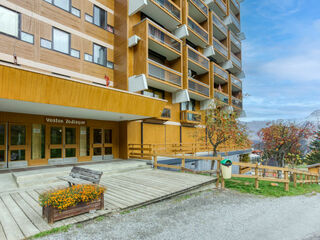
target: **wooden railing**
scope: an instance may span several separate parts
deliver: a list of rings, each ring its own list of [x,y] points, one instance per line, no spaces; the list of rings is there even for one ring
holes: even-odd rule
[[[254,175],[247,175],[239,173],[240,174],[232,174],[232,177],[241,178],[250,178],[255,179],[255,188],[258,189],[260,181],[267,181],[271,182],[284,183],[284,191],[289,191],[290,176],[292,176],[293,181],[293,186],[297,188],[297,184],[303,185],[304,184],[319,184],[319,174],[312,173],[291,168],[285,168],[269,166],[262,165],[250,163],[237,162],[233,162],[233,166],[246,167],[254,170]],[[221,155],[214,157],[205,157],[178,155],[168,155],[162,154],[159,156],[174,159],[181,159],[181,163],[177,165],[162,164],[158,162],[159,155],[153,155],[153,165],[155,169],[159,167],[178,170],[185,172],[201,173],[205,173],[216,174],[217,178],[216,186],[223,188],[225,187],[225,180],[222,175],[221,170],[221,160],[223,159]],[[216,170],[201,171],[197,171],[185,168],[186,159],[198,160],[213,161],[217,162],[217,166]],[[269,173],[271,172],[279,176],[279,172],[283,173],[283,177],[274,177],[268,177],[267,171]]]

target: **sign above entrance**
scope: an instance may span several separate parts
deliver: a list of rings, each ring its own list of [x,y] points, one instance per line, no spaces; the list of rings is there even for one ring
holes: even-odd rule
[[[46,117],[45,120],[47,123],[60,124],[77,125],[86,125],[86,121],[82,120],[69,119],[65,118],[66,119],[58,118],[50,117]]]

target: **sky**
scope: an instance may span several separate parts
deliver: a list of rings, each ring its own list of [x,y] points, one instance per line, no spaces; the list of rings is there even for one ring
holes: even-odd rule
[[[247,95],[244,99],[244,108],[246,115],[245,121],[264,120],[289,119],[305,118],[315,110],[320,109],[320,0],[245,0],[241,5],[241,17],[242,31],[246,36],[246,40],[242,41],[242,55],[243,67],[246,77],[243,81],[243,95]]]

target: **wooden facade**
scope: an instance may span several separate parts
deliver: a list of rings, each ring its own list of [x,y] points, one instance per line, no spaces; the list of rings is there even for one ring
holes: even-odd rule
[[[148,0],[146,6],[140,6],[138,11],[130,13],[137,1],[131,0],[71,0],[69,10],[63,9],[53,1],[39,0],[3,0],[0,4],[1,8],[19,14],[19,34],[15,37],[0,31],[0,125],[3,129],[2,136],[0,132],[0,166],[10,166],[12,152],[17,153],[23,166],[54,164],[64,163],[76,161],[92,161],[107,158],[128,158],[128,144],[192,144],[205,134],[205,108],[202,103],[210,100],[221,101],[227,106],[232,106],[235,111],[242,112],[242,81],[237,77],[242,69],[225,63],[235,61],[234,55],[241,62],[241,43],[232,24],[227,26],[227,18],[233,14],[236,19],[240,20],[240,6],[237,0],[228,0],[214,1],[208,5],[202,0],[168,0],[162,1]],[[61,52],[55,48],[54,29],[69,34],[69,52]],[[148,90],[129,92],[129,77],[143,75],[147,78]],[[106,131],[112,131],[112,143],[94,143],[94,129],[100,129],[102,134]],[[16,130],[11,130],[10,126],[22,126],[25,139],[22,145],[14,145],[10,142],[11,134],[18,134]],[[56,126],[61,132],[62,139],[60,144],[51,144],[51,126]],[[187,91],[190,97],[190,103],[174,103],[175,94],[180,91]],[[75,140],[71,144],[64,141],[66,129],[74,136]],[[135,35],[140,39],[134,47],[128,47],[128,39]],[[175,30],[185,26],[189,34],[182,37]],[[64,121],[57,124],[47,122],[47,117]],[[55,161],[50,156],[52,152],[58,152],[62,150]],[[219,28],[226,32],[225,37],[218,32]],[[150,6],[159,11],[153,15]],[[66,119],[76,123],[75,125],[66,123]],[[67,148],[68,150],[72,157],[66,157]],[[214,22],[214,16],[218,18],[218,22]],[[98,54],[94,46],[99,46]],[[89,141],[88,148],[83,145]]]

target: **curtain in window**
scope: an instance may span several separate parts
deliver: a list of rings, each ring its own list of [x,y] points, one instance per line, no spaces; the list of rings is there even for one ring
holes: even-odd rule
[[[56,29],[54,29],[53,32],[53,48],[54,50],[68,54],[69,54],[70,48],[70,34],[60,30]]]
[[[106,50],[105,48],[98,45],[94,44],[94,62],[101,65],[105,66],[106,64]]]
[[[94,6],[94,11],[93,9],[94,13],[93,16],[94,20],[94,24],[103,28],[106,29],[107,25],[107,13],[103,10],[100,8],[96,6]]]
[[[20,36],[19,35],[19,14],[15,12],[0,6],[0,32],[16,37]]]

